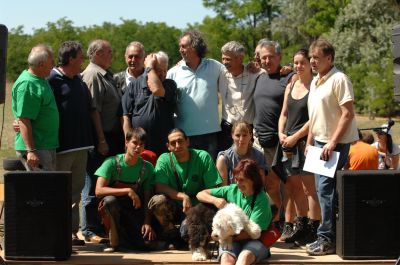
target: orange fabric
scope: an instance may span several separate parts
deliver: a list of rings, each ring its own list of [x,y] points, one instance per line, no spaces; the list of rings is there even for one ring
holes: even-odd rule
[[[352,170],[373,170],[378,169],[378,161],[379,157],[377,149],[373,147],[368,144],[361,141],[358,141],[350,146],[348,163],[349,165],[349,169]]]

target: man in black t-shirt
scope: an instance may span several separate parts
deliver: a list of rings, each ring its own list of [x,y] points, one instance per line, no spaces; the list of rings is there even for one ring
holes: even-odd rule
[[[132,81],[128,86],[122,99],[123,121],[123,128],[125,133],[132,127],[142,127],[148,135],[146,148],[156,153],[158,156],[167,151],[166,145],[168,132],[174,127],[173,116],[176,100],[176,83],[170,79],[166,79],[166,74],[168,67],[168,57],[163,51],[158,53],[148,55],[145,60],[145,73],[137,79]]]
[[[284,98],[285,89],[287,85],[291,80],[293,72],[285,74],[281,73],[281,49],[279,43],[272,41],[262,40],[258,46],[259,54],[261,62],[261,66],[267,73],[267,75],[261,75],[257,83],[253,97],[255,106],[254,130],[255,146],[264,152],[266,160],[268,166],[271,167],[279,143],[278,134],[278,123]],[[280,178],[272,169],[266,177],[265,182],[268,193],[276,206],[280,207],[282,203],[280,195]],[[279,215],[276,215],[274,222],[279,220]]]

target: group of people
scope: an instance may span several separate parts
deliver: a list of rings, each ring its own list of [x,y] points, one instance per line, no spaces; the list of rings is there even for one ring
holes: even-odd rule
[[[285,222],[281,239],[287,242],[305,246],[309,255],[323,255],[335,252],[335,178],[311,174],[302,170],[309,145],[321,147],[321,159],[329,160],[332,151],[340,152],[338,170],[346,164],[351,143],[359,139],[353,111],[354,96],[350,79],[334,66],[335,49],[327,40],[319,39],[311,43],[310,50],[302,49],[293,55],[294,68],[281,66],[282,51],[278,42],[263,39],[258,42],[253,62],[244,65],[245,49],[239,42],[230,41],[221,48],[222,63],[206,57],[207,44],[199,31],[187,31],[179,39],[179,51],[183,59],[168,71],[168,55],[161,51],[146,55],[144,46],[138,41],[130,42],[125,51],[126,70],[114,75],[109,71],[112,61],[112,47],[108,41],[99,39],[90,43],[87,52],[90,64],[81,72],[84,56],[81,44],[74,41],[63,42],[59,49],[57,66],[53,66],[53,53],[51,48],[42,44],[33,47],[28,58],[29,68],[15,81],[12,91],[12,109],[17,122],[15,149],[28,170],[67,170],[72,172],[72,240],[75,245],[86,244],[77,235],[79,228],[79,205],[82,194],[81,231],[87,242],[108,243],[110,252],[122,246],[144,249],[156,249],[172,243],[178,248],[184,246],[187,235],[186,212],[200,201],[221,208],[228,202],[237,203],[262,230],[266,230],[272,222],[281,229],[280,215],[271,213],[271,203],[284,210]],[[220,251],[221,264],[250,264],[268,257],[269,250],[261,241],[250,239],[246,232],[236,236],[233,251]],[[221,98],[221,119],[217,109]]]

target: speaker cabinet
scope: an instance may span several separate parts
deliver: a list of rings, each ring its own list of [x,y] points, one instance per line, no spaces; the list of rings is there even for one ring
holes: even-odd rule
[[[30,172],[16,171],[4,174],[5,194],[5,218],[4,222],[5,234],[5,258],[11,260],[65,260],[69,258],[72,252],[71,231],[71,172],[50,172],[40,171]]]
[[[392,170],[361,170],[357,171],[338,171],[337,176],[337,184],[339,203],[339,212],[337,222],[337,254],[344,259],[395,259],[399,257],[400,253],[400,172]]]

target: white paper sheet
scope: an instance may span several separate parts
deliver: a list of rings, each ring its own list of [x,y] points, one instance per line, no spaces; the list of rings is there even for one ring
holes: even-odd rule
[[[324,161],[320,159],[321,151],[322,153],[322,148],[317,147],[313,146],[309,146],[303,170],[317,174],[323,175],[326,176],[333,178],[334,177],[339,158],[339,152],[335,151],[333,151],[330,157],[329,161]]]

